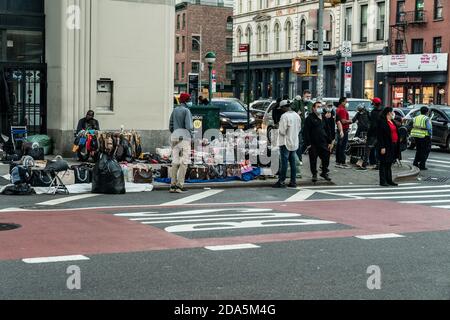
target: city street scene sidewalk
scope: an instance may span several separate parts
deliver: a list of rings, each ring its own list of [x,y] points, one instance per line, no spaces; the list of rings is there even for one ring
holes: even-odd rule
[[[291,319],[286,313],[304,310],[295,303],[313,300],[448,300],[450,296],[450,75],[448,56],[450,49],[450,6],[448,0],[287,1],[193,0],[160,1],[66,0],[0,1],[0,300],[153,300],[152,308],[163,313],[155,319],[241,319],[252,318]]]

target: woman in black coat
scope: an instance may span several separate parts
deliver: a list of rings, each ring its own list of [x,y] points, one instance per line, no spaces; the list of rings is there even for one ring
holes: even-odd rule
[[[395,161],[400,158],[400,145],[398,127],[394,120],[395,118],[395,114],[392,107],[386,107],[381,113],[377,129],[377,145],[380,158],[380,166],[379,170],[380,178],[380,185],[384,187],[393,186],[399,186],[393,182],[392,175],[392,166]]]

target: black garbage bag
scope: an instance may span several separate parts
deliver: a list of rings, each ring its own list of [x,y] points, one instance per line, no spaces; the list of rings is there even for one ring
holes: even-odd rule
[[[99,160],[96,164],[93,171],[92,180],[92,193],[107,194],[126,194],[124,174],[121,167],[119,163],[114,159],[102,153]]]

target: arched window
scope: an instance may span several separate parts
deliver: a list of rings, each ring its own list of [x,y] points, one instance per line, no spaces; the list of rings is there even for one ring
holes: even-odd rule
[[[252,0],[248,0],[248,10],[246,11],[251,12],[253,8],[252,7]]]
[[[268,44],[269,40],[269,36],[268,27],[266,24],[264,27],[264,52],[267,53],[268,53],[269,49],[268,47],[269,43]]]
[[[230,15],[227,19],[227,31],[233,31],[233,20],[231,16]]]
[[[292,25],[291,21],[288,20],[286,24],[286,51],[291,51],[292,49]]]
[[[280,50],[280,27],[278,23],[276,23],[274,27],[274,38],[275,48],[275,52],[279,52]]]
[[[306,41],[306,23],[305,19],[303,19],[301,20],[300,29],[300,49],[303,50],[305,49]]]
[[[242,34],[242,30],[239,28],[237,32],[237,45],[238,55],[239,53],[239,47],[242,43],[243,38]]]
[[[252,48],[252,31],[250,26],[248,26],[246,30],[246,40],[249,45],[250,45],[250,48]]]
[[[262,37],[261,26],[258,26],[257,33],[258,40],[257,47],[257,52],[260,53],[261,53],[262,49]]]
[[[333,17],[334,16],[330,15],[330,29],[327,33],[327,41],[331,42],[330,43],[331,50],[333,47],[333,37],[334,35],[333,30],[334,32],[333,27],[334,29],[333,22]]]

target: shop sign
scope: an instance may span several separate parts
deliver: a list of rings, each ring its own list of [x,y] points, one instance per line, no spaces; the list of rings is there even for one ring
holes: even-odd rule
[[[396,83],[420,83],[422,82],[422,78],[418,77],[407,77],[405,78],[396,78]]]
[[[399,55],[377,56],[377,72],[381,73],[398,72],[419,72],[442,71],[447,71],[448,67],[448,53],[438,53],[434,54],[423,54],[403,55]]]

